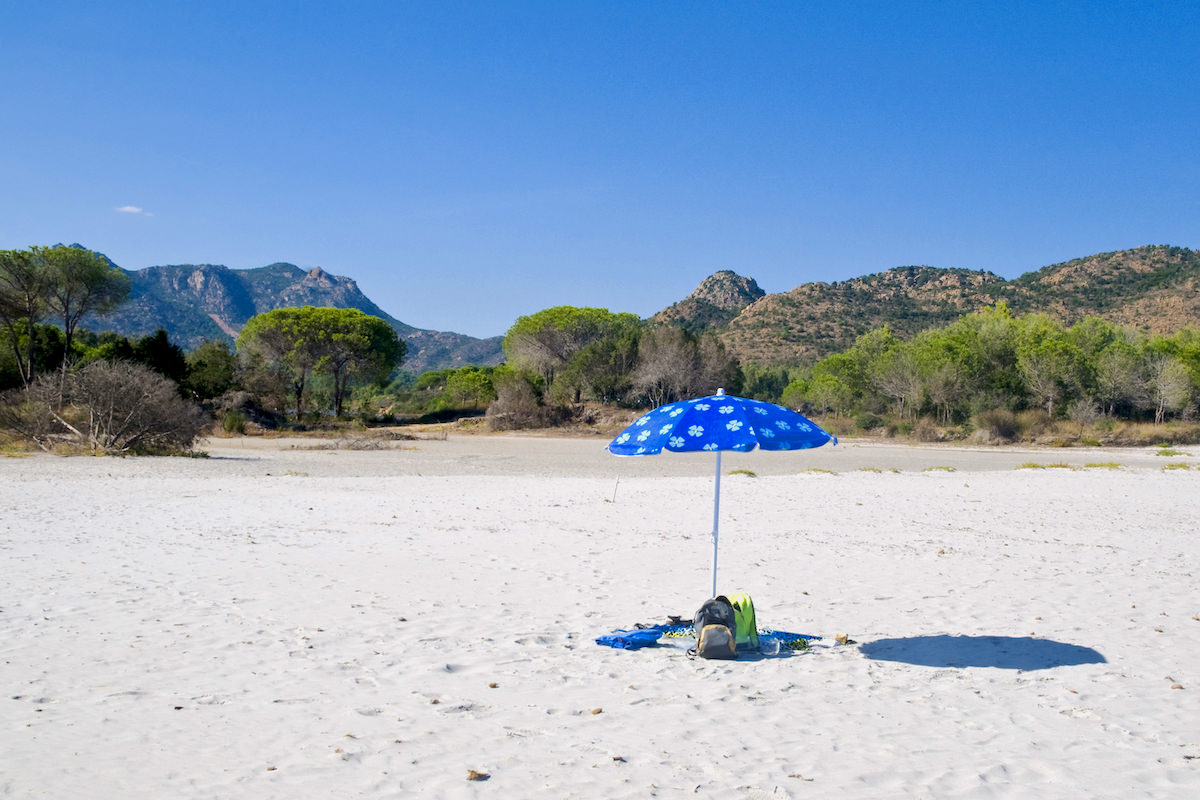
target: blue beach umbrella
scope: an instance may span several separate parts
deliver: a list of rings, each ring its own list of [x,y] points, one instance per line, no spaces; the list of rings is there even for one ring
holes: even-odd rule
[[[712,538],[712,596],[716,596],[716,587],[721,467],[721,451],[747,452],[757,448],[779,451],[815,448],[830,442],[837,443],[837,439],[803,416],[779,405],[725,394],[722,389],[715,395],[667,404],[648,412],[626,428],[608,444],[607,449],[617,456],[655,455],[665,450],[676,452],[712,451],[716,453],[716,468]]]

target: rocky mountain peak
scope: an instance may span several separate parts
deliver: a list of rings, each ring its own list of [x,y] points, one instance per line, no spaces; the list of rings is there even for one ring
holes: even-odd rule
[[[653,316],[653,321],[675,324],[694,330],[703,330],[724,325],[734,318],[744,309],[766,295],[754,279],[741,276],[730,270],[721,270],[704,279],[688,297]]]
[[[320,267],[314,267],[307,272],[302,280],[303,284],[314,285],[324,288],[329,288],[333,286],[335,282],[333,278],[325,271]]]
[[[754,279],[741,276],[730,270],[721,270],[704,279],[688,299],[706,303],[716,308],[726,311],[739,311],[765,295]]]

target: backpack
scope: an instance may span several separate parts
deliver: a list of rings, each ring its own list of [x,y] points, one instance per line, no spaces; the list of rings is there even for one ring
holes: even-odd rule
[[[736,625],[735,639],[737,646],[754,650],[759,650],[759,642],[753,601],[749,595],[743,592],[730,594],[728,599],[734,610]]]
[[[697,638],[697,646],[688,653],[708,659],[736,659],[736,643],[737,621],[733,606],[726,597],[720,596],[706,601],[696,612],[693,625]]]

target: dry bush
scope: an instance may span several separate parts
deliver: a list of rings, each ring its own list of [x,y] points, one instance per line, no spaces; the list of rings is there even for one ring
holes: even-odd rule
[[[1200,425],[1192,423],[1168,423],[1164,425],[1156,425],[1149,423],[1122,422],[1116,424],[1110,432],[1101,438],[1102,445],[1149,447],[1167,444],[1184,445],[1200,443]]]
[[[1003,408],[998,408],[980,412],[975,417],[975,424],[977,428],[986,431],[992,439],[1011,440],[1016,438],[1019,431],[1016,416],[1010,410]]]
[[[210,422],[200,408],[180,397],[176,384],[143,366],[126,362],[96,361],[74,372],[42,376],[26,390],[7,394],[0,403],[0,426],[48,451],[67,447],[111,454],[180,452],[188,449]]]
[[[1041,408],[1031,408],[1019,412],[1015,417],[1017,430],[1020,438],[1031,439],[1051,432],[1052,422],[1050,417],[1046,410]]]
[[[497,385],[497,399],[487,408],[486,419],[488,428],[494,431],[532,429],[550,427],[561,424],[570,416],[570,410],[562,407],[543,405],[536,389],[526,379],[504,380]]]
[[[943,433],[937,424],[931,419],[927,417],[923,417],[916,422],[911,435],[918,441],[923,442],[935,442],[942,441],[944,437]]]
[[[39,389],[45,389],[41,381],[37,381],[27,389],[7,391],[0,396],[0,428],[4,433],[6,438],[14,442],[33,443],[45,451],[52,448],[55,435],[62,429],[49,412],[49,408],[40,396]]]

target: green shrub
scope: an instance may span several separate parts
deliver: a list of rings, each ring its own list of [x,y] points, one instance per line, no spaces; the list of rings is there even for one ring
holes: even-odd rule
[[[241,412],[234,410],[230,410],[225,413],[222,419],[222,428],[225,433],[230,434],[245,434],[246,418]]]
[[[867,412],[862,412],[854,417],[853,423],[855,428],[861,431],[868,431],[880,427],[883,423],[883,419],[877,415]]]

